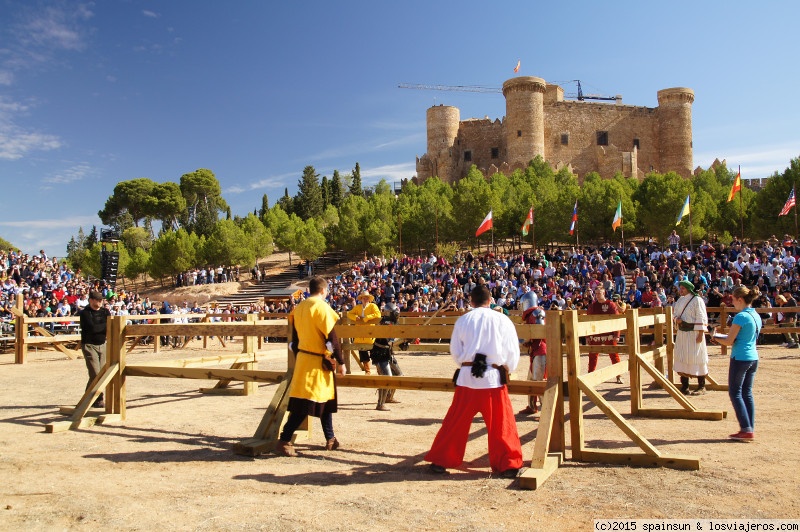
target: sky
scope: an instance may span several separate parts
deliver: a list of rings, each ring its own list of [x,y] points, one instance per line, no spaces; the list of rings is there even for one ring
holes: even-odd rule
[[[157,182],[179,182],[181,175],[203,167],[214,171],[233,214],[243,216],[259,207],[264,193],[272,206],[285,192],[294,195],[304,168],[311,164],[320,176],[351,172],[358,161],[365,187],[384,179],[393,184],[415,175],[415,159],[426,151],[426,109],[436,104],[459,106],[462,118],[503,118],[506,104],[501,94],[399,89],[398,84],[499,86],[514,75],[538,76],[550,82],[580,79],[584,93],[622,95],[624,104],[657,107],[656,91],[676,86],[694,89],[693,122],[694,165],[706,168],[717,158],[741,169],[743,179],[762,178],[784,170],[800,153],[800,100],[794,93],[800,85],[796,31],[800,2],[778,1],[569,2],[509,1],[316,1],[297,2],[177,0],[36,1],[0,0],[0,236],[25,251],[64,255],[69,237],[102,225],[97,215],[118,182],[146,176]],[[576,85],[561,84],[569,94]]]

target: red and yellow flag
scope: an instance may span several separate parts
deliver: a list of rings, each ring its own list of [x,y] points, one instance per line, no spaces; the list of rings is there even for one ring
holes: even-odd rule
[[[733,184],[727,201],[731,202],[737,192],[741,191],[741,175],[739,171]]]

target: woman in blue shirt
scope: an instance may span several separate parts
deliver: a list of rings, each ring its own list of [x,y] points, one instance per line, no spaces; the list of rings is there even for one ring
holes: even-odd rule
[[[714,338],[717,343],[727,346],[732,346],[728,381],[730,398],[741,430],[728,436],[732,439],[743,441],[752,441],[754,437],[754,421],[755,409],[752,388],[758,365],[758,355],[756,347],[756,343],[763,321],[750,304],[761,294],[757,288],[749,289],[743,286],[738,286],[733,292],[733,302],[737,313],[728,334]]]

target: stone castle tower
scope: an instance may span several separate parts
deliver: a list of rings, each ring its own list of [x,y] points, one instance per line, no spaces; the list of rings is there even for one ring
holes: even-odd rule
[[[608,178],[620,171],[624,176],[641,178],[649,171],[665,172],[673,171],[685,177],[691,176],[693,164],[691,108],[695,93],[689,88],[671,88],[658,91],[658,108],[622,105],[620,97],[612,104],[589,101],[565,101],[563,89],[538,77],[524,76],[510,79],[503,84],[503,94],[506,100],[506,115],[503,120],[477,119],[461,120],[459,108],[440,105],[427,109],[427,153],[416,160],[418,182],[437,175],[445,182],[453,183],[465,175],[474,163],[486,176],[498,172],[509,173],[518,168],[523,168],[538,154],[557,169],[567,166],[581,178],[593,170]]]

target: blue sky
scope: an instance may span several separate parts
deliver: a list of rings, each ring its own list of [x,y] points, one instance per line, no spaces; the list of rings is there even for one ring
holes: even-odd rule
[[[97,214],[118,181],[141,177],[178,182],[182,174],[206,167],[215,172],[234,214],[244,215],[258,207],[265,192],[273,205],[287,187],[293,196],[305,165],[313,165],[321,176],[350,172],[358,161],[366,185],[414,176],[416,158],[426,150],[425,111],[439,102],[461,108],[461,117],[504,117],[503,95],[397,89],[398,83],[501,86],[520,59],[522,74],[554,81],[580,79],[585,93],[622,94],[624,103],[655,107],[658,89],[689,86],[693,91],[694,165],[708,167],[716,157],[742,169],[744,178],[759,178],[783,171],[800,151],[796,23],[800,10],[797,2],[549,2],[314,1],[298,2],[172,0],[168,2],[121,0],[78,2],[0,0],[0,236],[25,250],[62,255],[69,237],[100,223]]]

